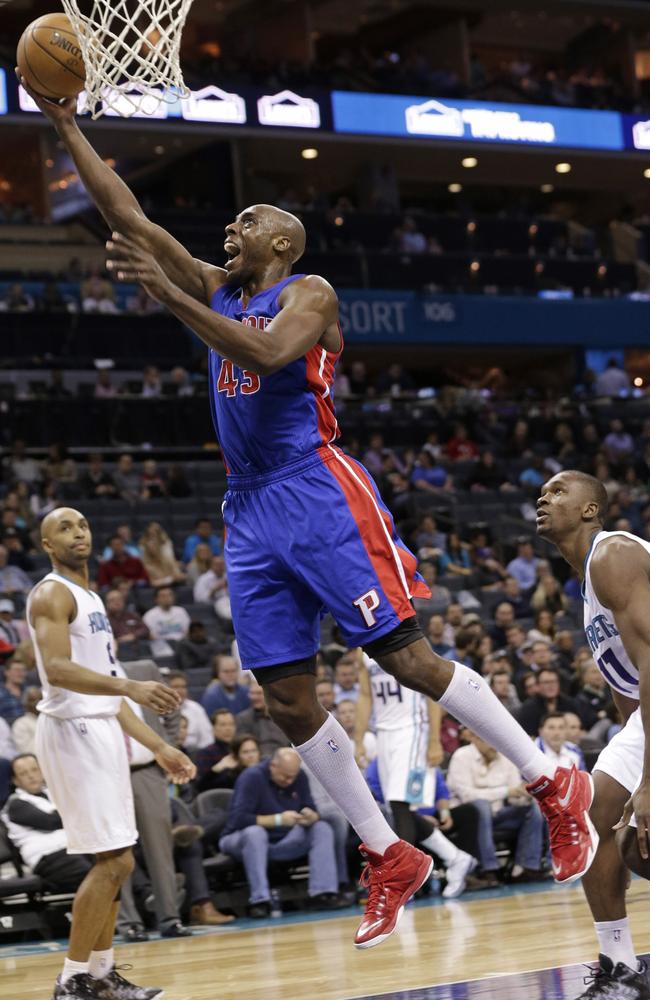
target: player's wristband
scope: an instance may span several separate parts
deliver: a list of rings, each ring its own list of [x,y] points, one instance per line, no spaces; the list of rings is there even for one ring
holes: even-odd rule
[[[275,827],[280,827],[282,824],[282,813],[279,813],[275,814],[274,819]]]

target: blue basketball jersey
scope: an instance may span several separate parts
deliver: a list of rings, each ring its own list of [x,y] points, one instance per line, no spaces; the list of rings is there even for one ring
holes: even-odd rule
[[[271,375],[261,376],[243,369],[211,350],[209,354],[210,397],[213,420],[228,472],[237,475],[255,474],[290,463],[339,437],[332,392],[334,370],[340,351],[334,354],[317,344],[303,356]],[[272,336],[269,326],[280,311],[278,300],[286,285],[305,276],[295,274],[256,294],[244,309],[241,299],[241,288],[225,285],[217,289],[211,299],[211,309],[250,328],[250,336]]]

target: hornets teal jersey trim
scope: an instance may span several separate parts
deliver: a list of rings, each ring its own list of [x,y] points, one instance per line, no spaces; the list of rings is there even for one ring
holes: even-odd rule
[[[303,356],[271,375],[261,376],[241,368],[212,350],[209,354],[210,401],[213,420],[228,472],[237,475],[263,472],[292,462],[335,440],[339,435],[332,390],[335,366],[342,349],[335,353],[329,352],[317,344]],[[223,284],[212,296],[211,307],[214,311],[249,327],[251,336],[273,336],[267,329],[280,311],[279,296],[287,284],[306,276],[295,274],[256,294],[243,309],[241,298],[242,289]]]

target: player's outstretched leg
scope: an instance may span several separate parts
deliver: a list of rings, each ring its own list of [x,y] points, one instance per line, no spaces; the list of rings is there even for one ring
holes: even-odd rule
[[[361,851],[367,862],[361,881],[368,888],[368,899],[364,916],[355,936],[356,948],[369,948],[381,943],[395,931],[407,901],[427,880],[433,868],[432,858],[396,836],[379,809],[356,763],[349,737],[337,720],[323,709],[316,697],[315,678],[311,673],[291,676],[270,682],[268,669],[255,674],[264,687],[266,703],[272,718],[292,742],[306,765],[340,808],[362,841]]]
[[[383,669],[394,676],[402,684],[435,699],[454,717],[513,762],[529,783],[528,790],[536,798],[549,826],[553,870],[556,881],[566,883],[580,878],[591,866],[598,844],[598,836],[588,815],[593,798],[593,783],[590,775],[575,768],[555,768],[496,697],[484,679],[474,671],[460,663],[443,659],[434,653],[426,639],[420,638],[394,651],[385,653],[374,650],[373,654]]]

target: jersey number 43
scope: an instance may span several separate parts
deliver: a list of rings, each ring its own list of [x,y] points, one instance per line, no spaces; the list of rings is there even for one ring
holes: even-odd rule
[[[238,389],[244,395],[250,395],[258,392],[260,388],[260,379],[258,375],[247,370],[241,371],[241,379],[236,377],[234,373],[234,364],[230,361],[223,358],[217,382],[217,388],[219,392],[225,392],[228,398],[234,397]]]

